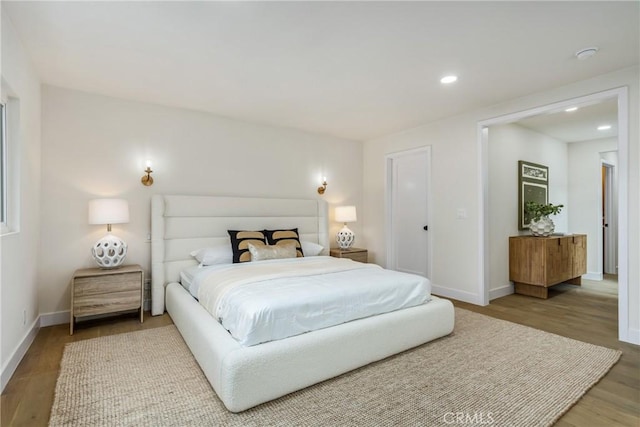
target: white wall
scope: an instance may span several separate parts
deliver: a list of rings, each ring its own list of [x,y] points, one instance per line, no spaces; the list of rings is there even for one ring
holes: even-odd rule
[[[1,339],[0,364],[2,368],[1,386],[2,390],[37,331],[37,321],[39,313],[36,276],[37,267],[39,263],[40,201],[41,146],[40,139],[40,82],[6,13],[2,13],[2,78],[10,90],[9,95],[18,99],[20,123],[18,131],[18,145],[17,162],[8,165],[16,171],[19,182],[19,193],[17,199],[19,206],[19,229],[13,233],[0,237],[1,253],[0,292],[0,331]]]
[[[638,66],[575,83],[434,122],[396,134],[367,141],[364,146],[364,227],[363,232],[367,245],[377,262],[384,264],[385,245],[384,190],[384,156],[389,153],[428,145],[432,145],[433,217],[433,274],[434,290],[442,294],[470,301],[482,301],[479,235],[481,231],[479,212],[480,186],[478,122],[500,116],[602,91],[625,86],[629,87],[629,148],[628,209],[626,213],[629,219],[629,290],[628,299],[630,336],[635,341],[640,343],[640,254],[639,199],[640,194],[639,93],[639,75]],[[456,207],[466,208],[469,218],[462,220],[456,219]]]
[[[42,226],[41,259],[39,265],[40,311],[46,315],[69,310],[69,280],[75,269],[94,266],[89,247],[106,232],[105,227],[87,225],[87,203],[91,198],[113,196],[128,199],[130,207],[130,223],[114,225],[113,231],[129,244],[127,263],[140,263],[148,274],[150,263],[150,244],[145,240],[150,228],[150,199],[152,194],[189,194],[311,198],[322,197],[331,204],[354,204],[361,214],[362,158],[362,143],[311,134],[294,130],[246,123],[199,112],[128,101],[53,87],[44,86],[42,99],[43,141],[41,222]],[[146,158],[152,159],[155,184],[149,188],[140,183]],[[327,175],[328,187],[323,197],[316,193],[321,175]],[[351,225],[357,235],[360,231],[360,221]],[[332,223],[332,231],[337,233],[340,224]]]
[[[587,273],[590,277],[597,278],[603,274],[602,250],[602,230],[601,226],[602,216],[602,190],[601,153],[617,149],[617,138],[577,142],[568,144],[569,160],[569,203],[571,207],[569,221],[572,232],[587,234]]]
[[[509,236],[531,233],[527,230],[521,232],[518,227],[518,182],[518,161],[523,160],[544,165],[549,168],[549,202],[555,204],[563,204],[565,207],[559,215],[552,216],[556,232],[568,232],[567,218],[572,206],[568,201],[567,189],[568,185],[567,176],[568,152],[566,143],[515,124],[490,126],[488,135],[489,163],[489,231],[490,291],[498,295],[511,294],[512,286],[509,280]]]

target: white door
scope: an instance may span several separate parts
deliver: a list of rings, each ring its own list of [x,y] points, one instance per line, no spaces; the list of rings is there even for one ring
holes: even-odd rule
[[[430,146],[418,149],[387,155],[387,268],[404,272],[417,274],[426,277],[430,277],[431,271],[430,267],[429,208],[430,152]]]
[[[617,239],[617,198],[615,180],[615,166],[602,160],[603,176],[603,240],[603,272],[606,274],[617,274],[617,248],[618,244]]]

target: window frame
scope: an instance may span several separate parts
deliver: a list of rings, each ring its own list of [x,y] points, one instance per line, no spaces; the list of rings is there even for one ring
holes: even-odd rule
[[[5,233],[9,232],[8,203],[9,198],[8,195],[9,188],[8,183],[8,158],[9,154],[8,150],[7,131],[7,107],[8,103],[3,98],[0,102],[0,164],[1,168],[0,173],[0,232]]]

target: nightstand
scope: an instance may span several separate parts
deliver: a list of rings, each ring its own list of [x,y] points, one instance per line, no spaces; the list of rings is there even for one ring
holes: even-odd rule
[[[346,249],[334,248],[330,249],[330,255],[334,257],[341,258],[349,258],[355,261],[366,263],[368,262],[368,249],[358,248],[353,247]]]
[[[115,314],[120,312],[140,309],[140,322],[143,323],[144,272],[140,265],[127,265],[116,269],[109,269],[93,268],[76,270],[71,281],[71,301],[70,334],[73,335],[74,325],[77,318],[106,314]]]

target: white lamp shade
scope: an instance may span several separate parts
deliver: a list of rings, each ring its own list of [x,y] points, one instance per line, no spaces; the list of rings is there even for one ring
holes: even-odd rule
[[[357,219],[356,210],[356,206],[339,206],[335,208],[335,220],[338,222],[348,223],[349,222],[355,222]]]
[[[95,199],[89,201],[89,224],[112,224],[129,223],[129,211],[128,202],[123,199]]]

